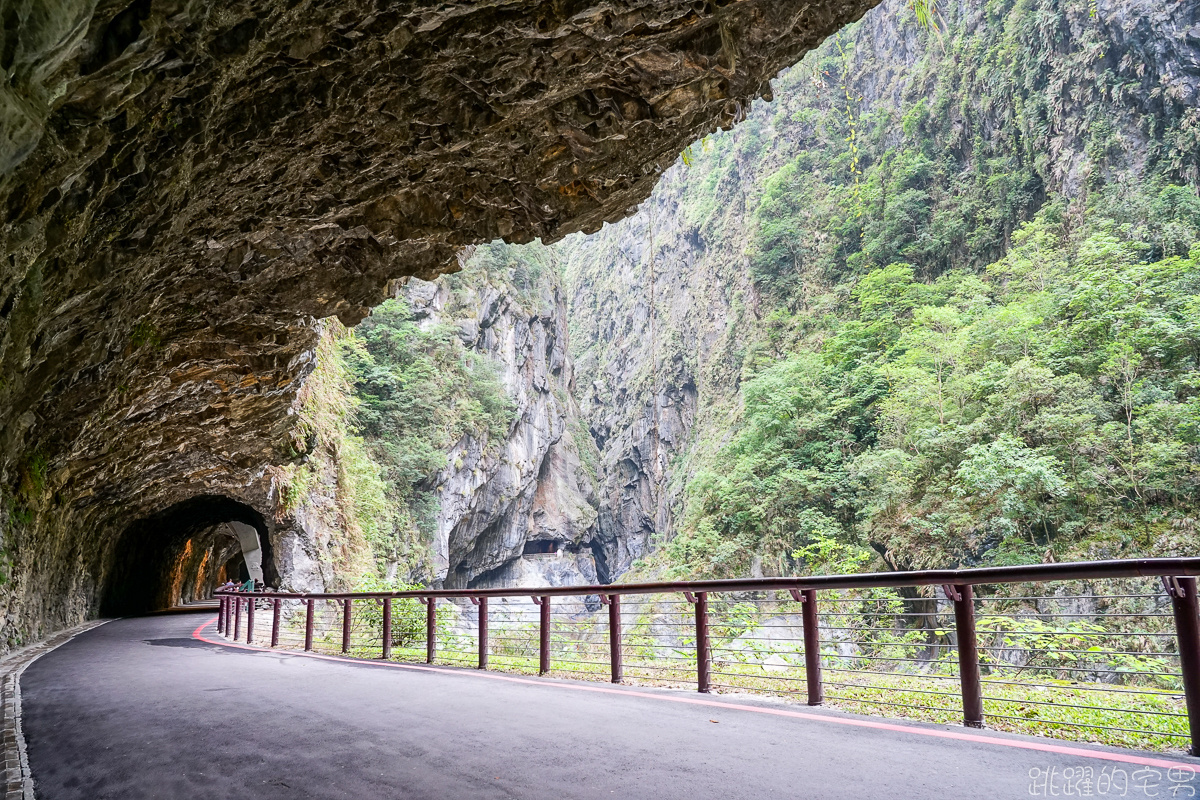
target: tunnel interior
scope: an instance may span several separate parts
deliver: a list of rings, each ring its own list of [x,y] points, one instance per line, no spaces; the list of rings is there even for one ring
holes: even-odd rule
[[[112,552],[112,560],[102,597],[101,614],[105,616],[123,616],[151,612],[210,597],[214,589],[227,580],[244,581],[251,577],[270,585],[278,585],[265,518],[250,506],[222,495],[202,495],[185,500],[133,523],[123,531]]]
[[[565,548],[566,542],[559,540],[532,540],[525,543],[522,554],[525,556],[538,555],[552,555],[557,553]]]

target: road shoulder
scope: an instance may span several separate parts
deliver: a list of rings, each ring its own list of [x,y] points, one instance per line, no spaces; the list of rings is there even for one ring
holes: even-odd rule
[[[21,722],[20,678],[25,669],[39,658],[71,640],[80,634],[104,624],[110,620],[92,620],[55,633],[45,639],[14,651],[0,658],[0,746],[4,778],[2,800],[34,800],[33,784]]]

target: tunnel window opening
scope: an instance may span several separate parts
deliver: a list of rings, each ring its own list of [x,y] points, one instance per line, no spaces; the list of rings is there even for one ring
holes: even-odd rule
[[[542,555],[553,555],[565,549],[566,543],[561,540],[537,540],[525,542],[523,552],[523,556]]]
[[[239,552],[231,558],[224,564],[216,581],[217,585],[221,585],[228,581],[233,581],[239,583],[245,583],[251,576],[249,569],[243,556]]]
[[[268,585],[278,585],[265,517],[248,505],[221,495],[202,495],[183,501],[142,519],[129,526],[118,539],[111,551],[105,577],[101,613],[107,616],[123,616],[151,612],[211,597],[214,589],[230,579],[242,583],[251,578]]]

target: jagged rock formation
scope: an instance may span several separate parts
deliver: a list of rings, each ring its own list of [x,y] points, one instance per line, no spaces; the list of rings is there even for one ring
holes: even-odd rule
[[[564,253],[580,409],[601,454],[603,482],[600,515],[601,538],[609,551],[613,574],[618,575],[674,534],[675,506],[682,486],[675,480],[678,459],[693,447],[696,418],[712,412],[714,403],[736,394],[739,376],[737,347],[752,331],[757,292],[744,266],[745,228],[731,223],[726,238],[710,247],[685,219],[682,198],[689,190],[687,169],[681,165],[671,170],[639,215],[587,239],[577,237],[558,246]],[[745,203],[724,213],[745,221]]]
[[[3,600],[8,641],[75,620],[92,611],[115,558],[115,534],[133,520],[191,496],[215,492],[268,508],[267,465],[291,457],[288,414],[311,361],[320,316],[360,320],[393,278],[453,270],[456,247],[495,238],[549,240],[623,216],[646,195],[682,146],[718,125],[732,125],[776,72],[871,5],[870,0],[779,0],[397,5],[251,0],[219,5],[169,0],[33,2],[0,5],[0,209],[0,481],[12,499],[3,512],[10,580]]]
[[[499,585],[536,585],[597,582],[596,541],[597,499],[584,461],[596,458],[590,437],[575,435],[579,431],[573,372],[568,352],[566,305],[553,269],[543,269],[525,291],[518,291],[509,274],[494,280],[486,271],[470,270],[454,281],[411,282],[404,292],[418,318],[427,326],[449,321],[457,325],[463,344],[500,366],[502,381],[515,407],[512,424],[504,441],[489,441],[486,436],[465,435],[447,454],[446,466],[430,480],[438,504],[433,539],[433,579],[453,588]]]

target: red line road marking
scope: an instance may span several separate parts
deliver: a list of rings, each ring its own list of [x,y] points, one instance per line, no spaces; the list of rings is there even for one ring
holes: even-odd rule
[[[313,653],[285,650],[290,655],[347,663],[488,679],[535,686],[608,694],[802,719],[824,723],[866,728],[1064,755],[1170,769],[1174,768],[1200,772],[1200,764],[1189,763],[1127,753],[1100,751],[1044,742],[997,738],[980,734],[920,727],[753,706],[696,698],[682,697],[596,686],[551,682],[489,672],[450,670],[435,667],[332,656]],[[258,652],[281,652],[265,648],[232,643],[205,638],[201,632],[217,621],[215,616],[199,626],[191,635],[194,639],[215,645]]]

